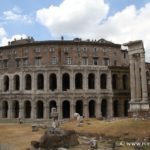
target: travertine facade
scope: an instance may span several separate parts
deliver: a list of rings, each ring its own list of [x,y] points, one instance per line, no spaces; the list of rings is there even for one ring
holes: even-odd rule
[[[74,113],[77,112],[86,117],[109,117],[116,116],[114,117],[128,116],[128,110],[130,98],[130,79],[128,53],[127,50],[121,50],[121,45],[112,43],[102,39],[98,41],[82,41],[79,39],[75,39],[71,41],[35,41],[31,38],[27,39],[23,39],[11,42],[8,46],[0,47],[0,118],[5,119],[11,119],[20,117],[27,119],[50,119],[50,112],[52,107],[57,107],[59,114],[59,118],[72,118]]]

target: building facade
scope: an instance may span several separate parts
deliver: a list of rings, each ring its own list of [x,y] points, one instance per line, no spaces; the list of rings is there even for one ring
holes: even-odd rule
[[[73,114],[76,112],[87,117],[94,117],[98,118],[105,117],[123,117],[128,115],[130,96],[130,82],[129,59],[128,50],[121,50],[121,45],[110,42],[103,39],[96,41],[83,41],[77,38],[73,40],[67,41],[62,40],[58,41],[34,41],[32,38],[16,40],[8,43],[8,46],[0,47],[0,119],[7,119],[21,118],[28,119],[49,119],[51,110],[52,107],[56,107],[59,114],[59,119],[69,118],[73,118]],[[149,71],[149,64],[146,65],[147,75]],[[148,78],[146,82],[150,82]]]

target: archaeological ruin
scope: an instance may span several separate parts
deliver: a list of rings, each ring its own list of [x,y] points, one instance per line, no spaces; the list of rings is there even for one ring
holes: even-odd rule
[[[7,46],[0,47],[0,119],[13,119],[17,118],[30,119],[50,119],[51,107],[56,107],[59,115],[59,119],[73,118],[73,114],[76,112],[87,118],[92,117],[101,118],[122,117],[133,116],[135,112],[141,115],[145,115],[149,112],[150,98],[150,64],[145,62],[145,51],[142,41],[136,41],[123,44],[127,48],[122,50],[122,45],[113,43],[104,39],[92,41],[88,40],[84,41],[78,38],[71,40],[67,40],[35,41],[31,37],[24,39],[16,40],[9,42]]]

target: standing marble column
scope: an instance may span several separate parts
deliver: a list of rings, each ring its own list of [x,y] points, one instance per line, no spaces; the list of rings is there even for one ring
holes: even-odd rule
[[[130,63],[130,80],[131,94],[131,102],[134,102],[136,97],[136,93],[135,88],[136,90],[135,83],[135,71],[134,60],[132,55],[129,55]]]
[[[146,77],[145,61],[145,56],[144,52],[140,54],[141,62],[141,75],[142,89],[142,100],[143,102],[147,102],[148,100],[147,84]]]
[[[136,97],[135,101],[140,101],[141,99],[141,84],[140,77],[139,64],[139,60],[138,62],[139,57],[137,54],[137,57],[135,59],[135,75],[136,89]]]

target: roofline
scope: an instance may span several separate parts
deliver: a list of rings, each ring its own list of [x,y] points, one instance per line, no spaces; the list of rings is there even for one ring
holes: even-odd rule
[[[11,45],[1,46],[0,49],[6,49],[19,47],[23,46],[21,47],[28,46],[43,45],[53,44],[56,45],[65,45],[69,44],[76,45],[85,45],[83,44],[90,45],[95,45],[106,46],[117,47],[121,47],[121,44],[107,43],[102,43],[95,41],[81,41],[65,40],[48,40],[46,41],[36,41],[28,43],[23,44]]]

